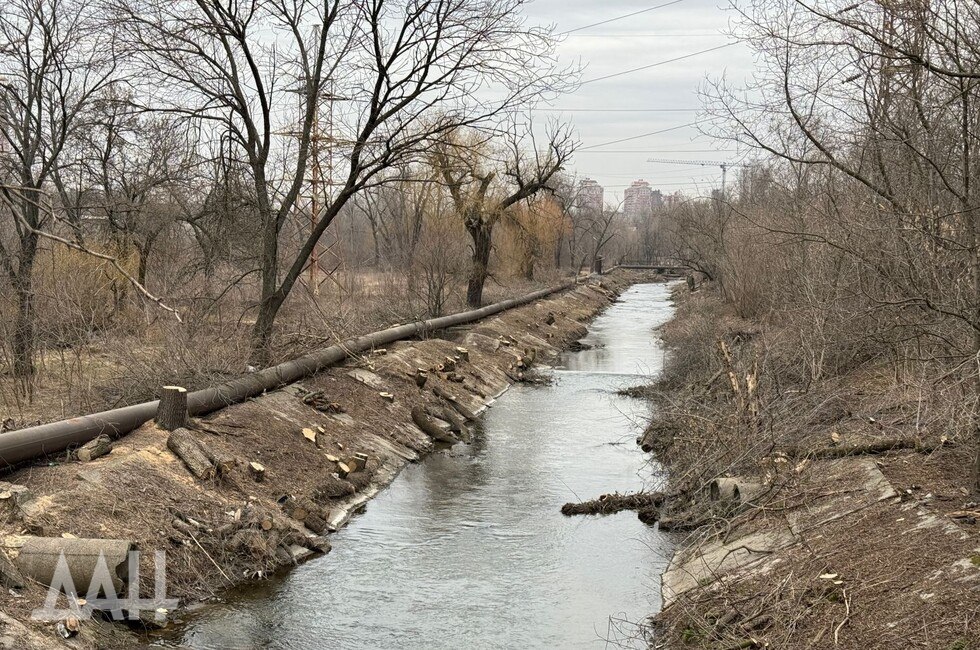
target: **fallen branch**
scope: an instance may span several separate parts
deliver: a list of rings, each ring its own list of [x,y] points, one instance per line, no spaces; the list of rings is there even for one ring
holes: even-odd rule
[[[803,458],[808,457],[829,459],[860,455],[873,455],[895,450],[913,449],[921,453],[930,453],[941,446],[941,443],[925,443],[915,438],[886,438],[867,443],[859,444],[843,445],[813,449],[804,449],[798,448],[790,450],[788,455],[795,458]]]
[[[662,506],[667,496],[661,492],[622,494],[616,493],[603,495],[596,499],[579,503],[567,503],[561,507],[562,514],[567,516],[587,514],[611,514],[625,510],[638,510]]]

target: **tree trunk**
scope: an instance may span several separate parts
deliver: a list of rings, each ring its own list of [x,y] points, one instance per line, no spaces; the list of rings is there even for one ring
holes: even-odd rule
[[[148,264],[152,248],[158,234],[151,234],[146,236],[146,239],[137,246],[139,258],[138,263],[138,272],[137,279],[139,283],[145,287],[147,282]]]
[[[34,378],[36,371],[35,365],[36,343],[36,327],[34,316],[33,269],[37,247],[37,236],[27,232],[22,238],[20,261],[13,282],[18,305],[13,336],[14,376],[19,380],[27,395],[32,394]]]
[[[472,263],[467,291],[467,304],[474,309],[482,305],[484,285],[487,277],[491,250],[492,232],[492,226],[484,222],[468,227],[467,229],[473,241],[473,248]]]

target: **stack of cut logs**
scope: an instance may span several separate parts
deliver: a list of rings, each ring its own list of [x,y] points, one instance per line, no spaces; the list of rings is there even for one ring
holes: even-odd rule
[[[167,443],[169,449],[182,460],[192,474],[199,479],[206,480],[229,475],[238,463],[236,458],[212,447],[203,445],[197,441],[191,432],[184,428],[178,428],[170,433]],[[254,469],[250,465],[250,470],[254,473]],[[264,467],[261,472],[264,476]]]
[[[302,523],[310,530],[320,535],[330,532],[329,517],[329,511],[325,509],[310,499],[303,497],[297,498],[290,495],[285,495],[278,500],[284,513],[289,517]]]

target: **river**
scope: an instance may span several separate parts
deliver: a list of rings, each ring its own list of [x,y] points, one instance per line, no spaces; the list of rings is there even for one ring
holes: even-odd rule
[[[460,445],[410,466],[346,528],[331,537],[333,551],[286,574],[193,613],[165,645],[203,649],[258,648],[306,649],[321,648],[601,648],[611,643],[643,648],[635,623],[659,609],[660,577],[671,551],[668,540],[629,511],[606,517],[565,517],[559,513],[562,503],[593,498],[603,493],[658,487],[656,468],[634,443],[648,413],[647,402],[615,394],[617,389],[646,382],[662,368],[664,353],[654,329],[673,315],[667,284],[635,284],[593,322],[584,341],[596,348],[563,355],[551,386],[514,386],[487,411],[470,445]]]

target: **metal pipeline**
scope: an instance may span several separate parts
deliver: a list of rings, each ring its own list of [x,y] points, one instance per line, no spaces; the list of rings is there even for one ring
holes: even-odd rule
[[[474,310],[394,327],[348,340],[341,343],[233,380],[223,384],[188,393],[188,410],[191,415],[200,415],[220,409],[309,376],[352,355],[408,338],[476,321],[506,310],[529,303],[575,286],[575,281],[537,291],[518,298],[506,300]],[[159,401],[152,401],[0,434],[0,468],[9,468],[21,462],[56,453],[91,440],[102,434],[118,437],[130,432],[155,417]]]

